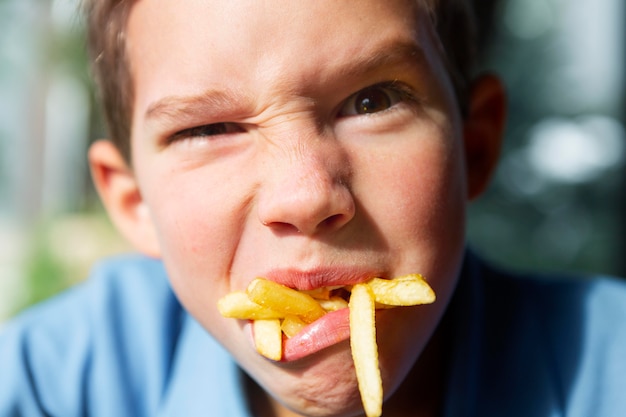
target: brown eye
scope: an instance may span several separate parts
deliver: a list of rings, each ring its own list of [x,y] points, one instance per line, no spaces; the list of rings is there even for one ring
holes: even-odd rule
[[[388,109],[391,105],[391,100],[387,93],[380,88],[373,87],[360,92],[356,96],[354,102],[354,109],[356,114],[365,114],[379,112]]]
[[[339,113],[340,117],[371,114],[381,112],[387,110],[392,107],[397,103],[402,100],[402,93],[397,91],[392,88],[380,85],[375,85],[362,90],[349,97],[343,105]]]

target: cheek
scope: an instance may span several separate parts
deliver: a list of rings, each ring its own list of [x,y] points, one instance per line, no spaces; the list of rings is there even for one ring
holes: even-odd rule
[[[453,135],[445,135],[445,130],[433,130],[429,135],[413,136],[417,139],[406,142],[392,153],[378,152],[376,158],[364,161],[370,169],[362,169],[369,174],[360,179],[359,197],[375,229],[382,232],[397,274],[419,272],[427,278],[442,301],[446,299],[452,288],[456,278],[465,243],[465,210],[466,198],[464,168],[460,143]]]
[[[230,265],[239,235],[240,212],[224,198],[223,187],[198,180],[204,175],[175,175],[169,174],[166,180],[156,182],[160,185],[146,195],[157,232],[164,264],[168,271],[173,288],[181,300],[193,314],[205,309],[207,305],[214,305],[218,297],[231,290],[228,275]]]
[[[418,235],[432,243],[444,240],[462,229],[465,210],[465,182],[457,155],[445,153],[433,153],[429,156],[416,162],[417,169],[413,170],[409,175],[413,178],[407,179],[404,191],[406,204],[405,211],[407,218],[414,220],[405,226],[410,233]],[[410,218],[409,213],[414,213]]]
[[[369,168],[360,170],[367,173],[359,178],[359,197],[366,209],[373,212],[371,217],[382,227],[391,229],[399,237],[439,240],[439,231],[448,230],[448,234],[455,229],[464,212],[465,202],[465,185],[461,160],[457,147],[450,143],[448,138],[437,137],[397,150],[390,154],[379,153],[376,158],[361,162]]]

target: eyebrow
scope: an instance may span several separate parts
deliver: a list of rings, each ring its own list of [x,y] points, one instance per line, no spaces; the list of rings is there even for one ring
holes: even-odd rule
[[[208,113],[216,117],[223,113],[231,116],[234,111],[240,112],[253,107],[253,97],[241,91],[227,88],[211,88],[199,94],[186,96],[173,95],[162,98],[149,105],[145,113],[145,121],[165,120],[163,121],[192,119]],[[382,43],[375,48],[358,54],[355,60],[351,58],[348,63],[341,63],[332,68],[332,77],[354,77],[374,72],[378,69],[399,64],[409,59],[412,65],[422,65],[424,60],[424,50],[412,39],[411,41],[399,41]]]
[[[174,95],[165,97],[151,104],[145,112],[145,120],[152,120],[164,119],[169,120],[177,120],[189,118],[198,115],[205,114],[208,109],[213,113],[220,113],[232,108],[233,103],[237,103],[238,108],[244,107],[251,103],[250,97],[241,92],[229,89],[209,89],[198,95],[182,96]]]
[[[398,42],[385,43],[372,50],[362,54],[343,68],[339,67],[338,69],[341,75],[355,76],[375,71],[377,69],[405,62],[408,58],[412,65],[421,65],[424,60],[424,50],[414,41],[396,41]]]

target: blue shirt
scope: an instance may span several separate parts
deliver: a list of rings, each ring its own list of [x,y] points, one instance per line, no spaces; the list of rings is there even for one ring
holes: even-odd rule
[[[160,262],[140,257],[129,256],[109,260],[101,264],[85,283],[24,313],[4,326],[0,335],[0,416],[133,416],[207,416],[248,417],[240,369],[226,351],[183,310],[170,289],[166,275]],[[524,416],[615,417],[626,414],[626,283],[608,278],[578,279],[516,276],[491,269],[469,254],[459,285],[444,319],[452,329],[448,382],[444,405],[444,416]]]

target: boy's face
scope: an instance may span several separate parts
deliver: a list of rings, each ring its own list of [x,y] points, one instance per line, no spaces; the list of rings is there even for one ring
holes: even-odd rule
[[[254,277],[262,276],[300,288],[345,284],[375,276],[388,278],[415,272],[425,275],[439,298],[434,305],[377,312],[377,327],[382,373],[387,394],[397,387],[425,345],[453,291],[463,250],[466,185],[461,126],[453,92],[430,23],[413,1],[387,0],[334,1],[165,1],[140,1],[133,7],[128,26],[128,50],[135,91],[132,131],[133,178],[140,193],[126,201],[142,224],[139,246],[163,258],[175,292],[191,314],[212,333],[263,387],[295,411],[319,415],[343,415],[361,408],[348,342],[344,341],[292,363],[273,363],[255,353],[248,324],[219,316],[215,302],[229,291],[243,290]],[[154,240],[144,234],[146,227],[154,231]]]

